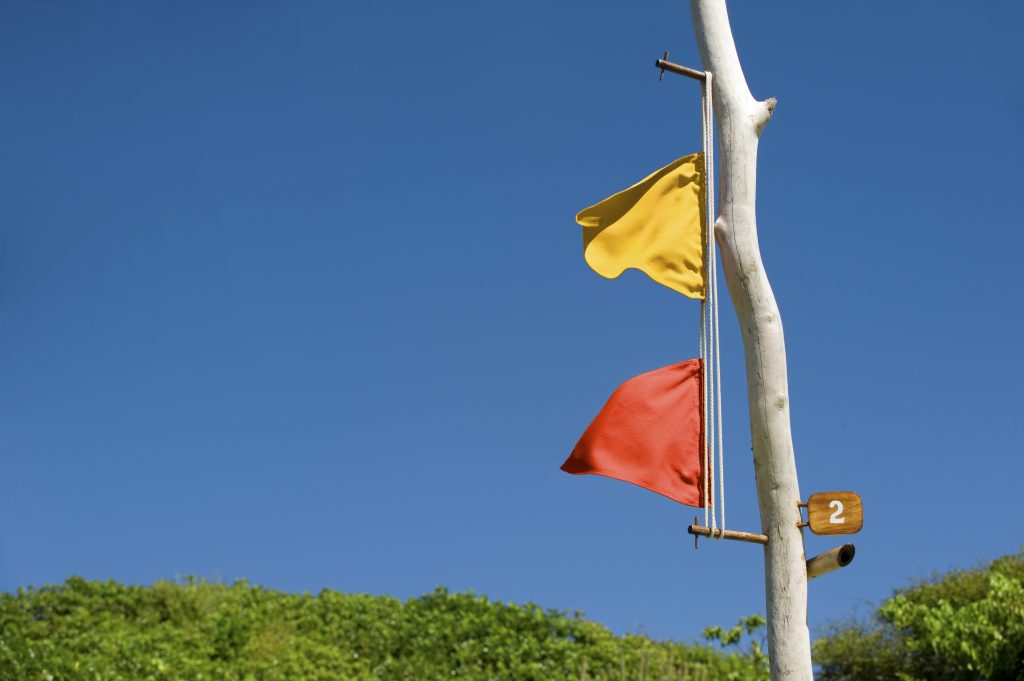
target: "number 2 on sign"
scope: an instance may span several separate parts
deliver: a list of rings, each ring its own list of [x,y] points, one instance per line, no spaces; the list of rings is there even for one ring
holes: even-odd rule
[[[840,534],[852,534],[861,530],[863,523],[863,508],[861,499],[856,493],[833,491],[812,494],[808,499],[807,505],[808,511],[808,523],[811,531],[817,534],[831,535]]]
[[[832,524],[840,524],[845,523],[845,518],[842,517],[842,513],[844,509],[842,502],[838,500],[831,500],[829,504],[830,509],[834,508],[836,510],[829,516],[829,522]]]

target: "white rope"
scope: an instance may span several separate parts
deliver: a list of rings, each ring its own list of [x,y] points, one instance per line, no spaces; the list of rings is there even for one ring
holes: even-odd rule
[[[706,484],[710,495],[711,534],[714,538],[716,529],[715,504],[719,507],[722,533],[716,538],[722,538],[726,525],[725,500],[724,458],[721,393],[720,343],[718,317],[717,255],[714,234],[715,215],[714,148],[713,75],[707,71],[703,88],[702,115],[704,126],[704,146],[707,246],[705,250],[706,268],[706,287],[705,300],[702,306],[702,337],[705,360],[706,385],[705,390],[707,412],[705,416],[706,432],[705,463],[708,473]],[[717,457],[718,499],[714,501],[715,455],[717,447]]]
[[[714,127],[712,91],[712,76],[710,71],[707,76],[709,129],[707,194],[709,223],[711,233],[712,252],[713,286],[714,294],[712,308],[715,368],[715,389],[716,411],[718,420],[716,426],[718,453],[718,462],[717,475],[719,480],[721,524],[723,532],[726,526],[725,501],[725,480],[724,463],[722,389],[721,382],[718,287],[716,241],[714,237],[715,212],[714,139],[713,131]]]
[[[706,301],[702,300],[700,306],[700,322],[699,355],[705,367],[702,378],[702,386],[703,396],[702,405],[705,405],[703,411],[703,431],[705,436],[702,442],[702,453],[703,469],[706,473],[703,477],[704,519],[704,526],[708,528],[709,518],[710,497],[709,468],[709,448],[707,435],[709,426],[708,412],[706,407],[709,397],[706,368],[707,362],[707,342],[706,338],[707,332],[705,321],[706,309]]]
[[[712,416],[714,410],[712,373],[713,367],[711,355],[710,292],[709,280],[710,276],[708,229],[708,213],[705,211],[705,295],[701,303],[700,340],[700,356],[703,362],[703,379],[702,383],[704,414],[703,468],[704,472],[704,526],[712,529],[710,537],[713,537],[716,523],[716,515],[714,509],[714,458],[713,454],[714,432],[714,420]],[[708,167],[709,114],[706,87],[702,91],[702,136],[705,165],[703,170],[706,179]]]

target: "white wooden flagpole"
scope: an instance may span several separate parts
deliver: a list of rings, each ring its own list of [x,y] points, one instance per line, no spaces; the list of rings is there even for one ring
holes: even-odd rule
[[[755,217],[756,158],[759,134],[771,117],[776,100],[756,101],[750,93],[737,54],[724,0],[690,0],[695,33],[704,68],[712,73],[720,147],[719,208],[715,228],[728,288],[738,317],[744,344],[756,482],[762,527],[769,540],[764,548],[768,645],[772,681],[811,681],[813,677],[807,616],[807,573],[801,531],[798,527],[800,498],[791,434],[785,346],[780,314],[760,256]]]

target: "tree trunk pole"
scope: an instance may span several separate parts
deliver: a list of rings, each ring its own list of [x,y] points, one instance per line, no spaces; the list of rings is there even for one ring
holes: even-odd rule
[[[800,497],[791,434],[785,346],[780,314],[760,256],[755,217],[756,158],[759,134],[771,117],[776,100],[756,101],[750,93],[737,54],[724,0],[690,0],[695,33],[704,68],[713,74],[713,92],[720,145],[719,209],[715,229],[729,292],[739,320],[744,346],[757,492],[763,533],[770,539],[764,549],[768,646],[772,681],[811,681],[813,677],[807,616],[807,577],[801,530],[797,527]]]

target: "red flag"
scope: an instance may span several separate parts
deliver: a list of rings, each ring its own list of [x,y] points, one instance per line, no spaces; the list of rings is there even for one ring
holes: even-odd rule
[[[627,381],[617,389],[583,434],[570,456],[560,468],[571,474],[598,474],[636,484],[685,505],[704,507],[703,441],[704,437],[703,399],[703,364],[701,359],[692,359],[642,374]]]

